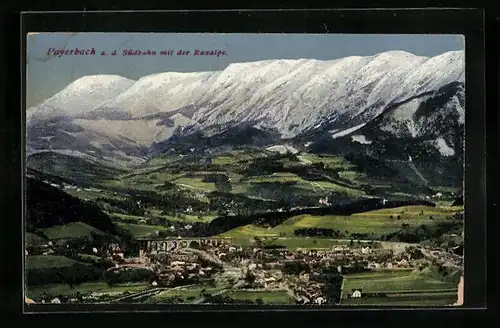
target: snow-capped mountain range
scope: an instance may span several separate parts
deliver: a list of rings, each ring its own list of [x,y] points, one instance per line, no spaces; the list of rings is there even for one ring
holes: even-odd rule
[[[382,134],[415,138],[427,137],[429,143],[443,150],[442,155],[451,154],[449,149],[457,146],[452,144],[449,130],[464,124],[464,103],[465,63],[463,51],[454,51],[430,58],[399,51],[390,51],[371,56],[355,56],[327,61],[309,59],[287,60],[269,60],[231,64],[222,71],[187,73],[168,72],[146,76],[136,81],[123,77],[112,75],[89,76],[78,79],[59,92],[38,105],[27,109],[27,144],[29,153],[44,150],[73,151],[107,157],[140,157],[148,153],[153,144],[168,141],[173,134],[201,133],[208,137],[243,124],[259,129],[275,131],[284,139],[303,139],[310,143],[319,135],[329,134],[332,144],[339,138],[349,137],[353,143],[369,144],[375,130]],[[450,123],[448,128],[440,125]]]

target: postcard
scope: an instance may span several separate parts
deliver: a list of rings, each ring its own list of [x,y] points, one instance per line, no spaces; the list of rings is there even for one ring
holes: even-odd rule
[[[29,33],[27,37],[26,98],[26,199],[24,279],[26,303],[65,304],[213,304],[344,306],[455,306],[463,303],[465,66],[464,39],[461,35],[131,33],[80,33]]]

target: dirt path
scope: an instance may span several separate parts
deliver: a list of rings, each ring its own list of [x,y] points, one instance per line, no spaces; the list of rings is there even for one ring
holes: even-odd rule
[[[322,187],[322,186],[315,182],[310,182],[313,187],[317,187],[324,191],[326,189]]]
[[[429,184],[428,180],[424,177],[414,164],[413,161],[407,160],[409,161],[399,160],[392,160],[389,162],[394,162],[406,164],[413,170],[416,175],[426,186]]]
[[[427,179],[425,179],[425,178],[421,173],[416,167],[413,162],[408,162],[408,165],[413,169],[415,173],[422,181],[426,187],[429,183]]]
[[[187,188],[195,190],[205,191],[206,192],[211,192],[211,190],[206,189],[199,187],[197,187],[185,184],[180,183],[176,183],[177,185]]]

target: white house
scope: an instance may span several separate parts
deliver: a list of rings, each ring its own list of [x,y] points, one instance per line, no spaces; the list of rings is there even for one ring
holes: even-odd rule
[[[357,290],[356,290],[352,293],[351,297],[354,298],[360,298],[361,296],[361,291]]]
[[[56,297],[57,298],[52,299],[51,302],[51,303],[56,304],[60,304],[61,303],[60,299]]]
[[[326,300],[322,297],[319,297],[315,299],[315,303],[319,305],[323,305],[321,304],[325,303]]]
[[[93,253],[97,253],[98,252],[97,248],[93,247],[95,248],[92,249]]]
[[[371,253],[371,249],[368,247],[362,247],[361,251],[363,255],[364,254],[368,254]]]
[[[328,201],[328,197],[324,197],[326,198],[320,198],[318,202],[321,204],[326,205],[330,205],[330,203]]]
[[[152,284],[152,286],[157,286],[158,285],[156,281],[153,281]]]

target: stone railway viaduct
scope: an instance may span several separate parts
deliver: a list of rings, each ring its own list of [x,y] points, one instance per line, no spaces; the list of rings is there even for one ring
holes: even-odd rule
[[[214,247],[226,244],[229,242],[229,238],[200,238],[196,239],[176,239],[154,240],[150,240],[144,239],[140,240],[140,249],[145,252],[160,251],[174,251],[185,248],[199,248],[205,246],[210,246]]]

